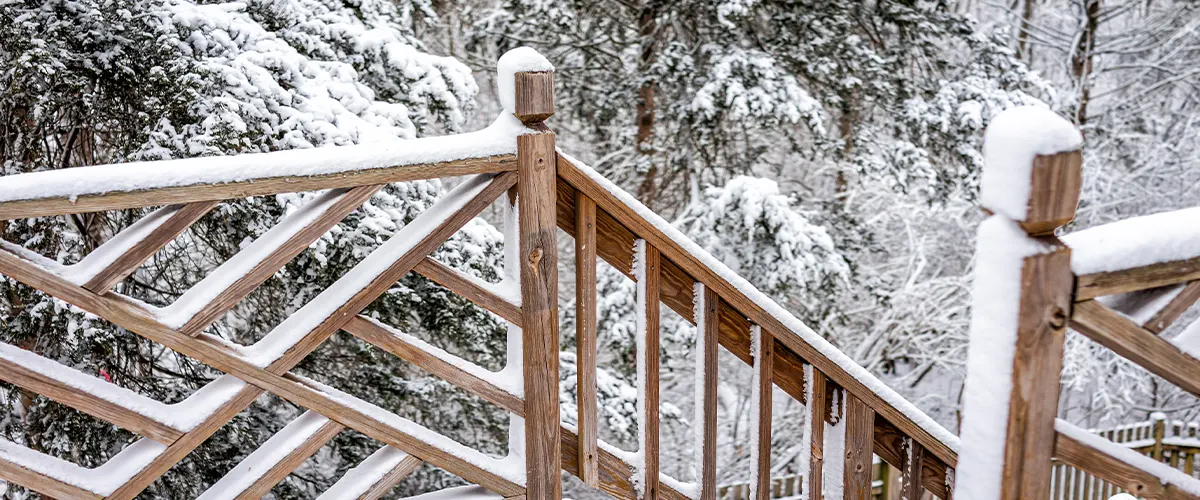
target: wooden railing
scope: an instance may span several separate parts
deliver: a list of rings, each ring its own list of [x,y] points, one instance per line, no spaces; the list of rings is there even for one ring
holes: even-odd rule
[[[1197,432],[1200,426],[1197,422],[1168,421],[1163,414],[1157,413],[1150,420],[1109,428],[1089,431],[1159,462],[1166,464],[1190,477],[1198,478],[1197,461],[1200,456],[1200,437]],[[1106,499],[1116,494],[1129,492],[1120,486],[1067,464],[1056,460],[1051,471],[1051,500],[1079,500]]]
[[[307,410],[210,490],[213,496],[257,499],[343,430],[358,432],[385,444],[361,466],[388,473],[366,482],[352,470],[335,486],[343,496],[376,499],[425,462],[508,498],[557,499],[563,495],[559,467],[619,498],[716,498],[717,353],[720,346],[755,368],[755,498],[769,497],[772,386],[807,405],[809,411],[807,498],[822,499],[822,481],[858,500],[871,497],[873,454],[902,471],[905,499],[918,499],[924,489],[944,499],[952,494],[957,440],[807,327],[591,169],[555,149],[554,135],[542,122],[554,113],[552,71],[515,73],[515,122],[471,135],[417,140],[398,145],[340,148],[161,163],[108,166],[0,178],[0,220],[167,205],[117,235],[76,265],[63,266],[12,243],[0,242],[0,273],[227,374],[178,404],[164,404],[14,346],[0,343],[0,379],[144,436],[97,469],[86,469],[7,441],[0,441],[0,478],[56,498],[133,498],[264,393],[272,393]],[[252,347],[235,346],[205,331],[271,276],[390,181],[472,175]],[[484,455],[366,401],[292,372],[303,359],[341,330],[523,418],[525,432],[512,435],[512,450],[505,458]],[[112,289],[214,206],[228,199],[328,188],[244,249],[170,306],[156,309]],[[419,273],[519,327],[510,331],[510,371],[490,372],[362,314],[363,309],[409,271]],[[600,441],[596,427],[596,259],[603,259],[637,283],[643,330],[638,334],[639,452],[626,454]],[[692,482],[669,478],[659,471],[659,308],[663,304],[698,327],[698,469]],[[497,199],[511,213],[517,240],[504,247],[520,268],[505,270],[519,294],[472,278],[428,256],[445,240]],[[575,238],[578,299],[579,432],[560,425],[557,228]]]
[[[1200,397],[1200,361],[1159,335],[1200,298],[1200,249],[1172,243],[1172,237],[1196,241],[1192,213],[1164,214],[1056,238],[1055,231],[1073,219],[1080,194],[1082,168],[1081,137],[1066,146],[1052,144],[1051,138],[1070,138],[1073,125],[1047,111],[1021,110],[996,118],[991,127],[1009,118],[1024,120],[993,136],[989,130],[986,146],[999,149],[999,164],[989,164],[984,175],[984,201],[991,217],[981,225],[976,266],[976,297],[962,431],[961,479],[973,497],[983,499],[1061,498],[1059,488],[1092,476],[1141,498],[1200,498],[1200,481],[1170,466],[1056,418],[1067,326],[1187,391]],[[1140,324],[1095,299],[1105,296],[1175,286],[1170,299]],[[997,200],[1007,196],[1022,196],[1016,177],[1028,178],[1028,194],[1019,213]],[[1087,473],[1052,480],[1052,459]],[[970,367],[980,346],[980,360],[987,358],[989,368]],[[1163,218],[1186,217],[1187,224],[1164,224]],[[1011,285],[1012,292],[987,293],[999,285]],[[1085,498],[1097,498],[1104,492],[1088,489]],[[1007,181],[988,185],[988,174]],[[1014,158],[1029,157],[1029,163],[1014,164]],[[1119,232],[1095,239],[1098,232]],[[995,329],[1012,323],[1012,330]],[[996,408],[992,400],[1007,403]]]

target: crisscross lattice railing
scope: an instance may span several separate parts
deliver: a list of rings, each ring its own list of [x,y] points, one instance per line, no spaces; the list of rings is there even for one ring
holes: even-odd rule
[[[0,378],[143,436],[97,469],[88,469],[0,440],[0,477],[58,498],[133,498],[265,392],[307,409],[207,491],[205,498],[259,498],[345,428],[385,444],[323,495],[329,498],[376,498],[426,462],[504,497],[561,498],[560,468],[620,498],[716,498],[716,356],[720,345],[755,368],[755,497],[766,498],[770,478],[772,386],[807,405],[810,423],[803,439],[808,498],[869,498],[873,454],[904,472],[904,499],[918,499],[924,490],[947,499],[953,491],[954,437],[795,318],[587,166],[555,150],[554,134],[541,122],[553,114],[553,77],[548,61],[525,53],[500,69],[501,89],[510,77],[515,98],[498,122],[482,132],[392,144],[85,168],[0,178],[0,219],[162,206],[73,265],[63,266],[12,243],[0,242],[0,272],[226,374],[177,404],[164,404],[10,345],[0,343]],[[506,457],[487,456],[361,399],[291,372],[297,365],[339,330],[346,332],[525,419],[519,446]],[[464,174],[471,176],[252,346],[233,346],[205,330],[387,183]],[[328,189],[288,216],[166,307],[155,308],[112,291],[113,287],[223,199]],[[492,373],[360,313],[408,272],[417,272],[510,322],[510,369]],[[641,329],[638,333],[639,452],[626,453],[599,440],[596,428],[596,260],[603,259],[637,283]],[[659,473],[659,307],[664,304],[698,327],[697,470],[690,482]],[[510,214],[505,249],[516,264],[504,286],[479,281],[428,257],[439,245],[498,198]],[[557,229],[576,238],[579,430],[560,425],[558,396]]]

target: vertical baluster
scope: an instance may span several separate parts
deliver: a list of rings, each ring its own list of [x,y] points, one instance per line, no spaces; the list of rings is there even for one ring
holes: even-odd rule
[[[843,391],[844,403],[845,452],[843,474],[844,495],[847,500],[868,500],[872,498],[872,457],[875,411],[852,394]]]
[[[774,355],[774,341],[769,332],[764,332],[758,324],[751,327],[754,379],[754,406],[755,415],[750,443],[754,459],[750,487],[752,500],[770,500],[771,482],[771,436],[772,394],[773,380],[772,371]]]
[[[919,443],[908,437],[904,437],[904,449],[906,453],[903,459],[901,494],[901,500],[920,500],[922,493],[921,478],[924,449]]]
[[[576,274],[577,393],[579,469],[580,477],[584,483],[594,488],[599,487],[598,456],[598,416],[596,386],[597,352],[596,265],[596,203],[581,192],[576,193],[576,236],[575,240]]]
[[[702,284],[698,283],[695,286],[695,315],[698,328],[698,340],[701,344],[697,350],[696,404],[698,409],[696,419],[699,434],[697,442],[700,449],[696,450],[697,458],[697,479],[699,483],[701,500],[716,500],[716,447],[717,425],[717,388],[719,335],[719,322],[721,310],[720,297]]]
[[[822,486],[824,453],[824,432],[826,422],[830,420],[830,403],[827,390],[828,384],[825,375],[809,364],[806,368],[811,371],[811,396],[808,402],[808,424],[810,428],[810,455],[808,475],[806,488],[809,500],[822,500],[823,496]]]
[[[637,262],[636,266],[639,316],[641,323],[638,338],[638,383],[641,396],[638,400],[642,417],[639,428],[641,436],[642,479],[643,499],[656,500],[659,496],[659,425],[660,311],[660,283],[661,257],[658,249],[639,239],[636,243]]]

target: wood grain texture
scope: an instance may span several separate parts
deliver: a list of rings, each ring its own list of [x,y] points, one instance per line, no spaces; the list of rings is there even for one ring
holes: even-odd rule
[[[924,453],[924,449],[916,442],[906,437],[906,452],[903,458],[903,467],[900,469],[902,473],[901,491],[900,496],[902,500],[920,500],[922,493],[922,466]]]
[[[778,341],[777,347],[785,347],[800,358],[811,363],[831,380],[859,397],[878,414],[893,422],[907,434],[913,436],[932,454],[946,463],[954,464],[957,454],[951,446],[936,439],[930,432],[918,425],[835,362],[827,357],[776,318],[764,310],[738,289],[643,218],[631,207],[627,206],[563,157],[558,156],[558,169],[560,177],[575,189],[583,192],[597,203],[599,209],[611,215],[616,222],[645,239],[664,254],[664,270],[670,267],[666,262],[670,262],[678,266],[684,274],[712,289],[743,317],[775,333]],[[744,343],[738,342],[736,346],[724,339],[726,329],[722,328],[722,344],[745,361],[749,350],[748,334]],[[690,308],[691,300],[687,299],[688,308],[674,309],[686,318],[691,318]],[[794,374],[786,379],[801,387],[803,382],[796,384]],[[602,217],[598,215],[599,230],[603,231]],[[775,380],[783,387],[779,372]],[[603,245],[604,236],[598,237]],[[601,248],[600,254],[603,258],[605,253]]]
[[[90,500],[97,500],[105,497],[33,471],[16,463],[0,458],[0,479],[29,488],[51,499]]]
[[[159,206],[217,200],[239,199],[247,197],[329,189],[338,189],[425,179],[506,172],[516,170],[516,158],[511,154],[490,157],[474,158],[429,164],[421,164],[312,176],[267,177],[244,181],[218,184],[204,184],[79,196],[72,199],[66,197],[0,202],[0,220],[82,213]]]
[[[600,490],[616,498],[626,500],[640,500],[638,495],[632,484],[632,479],[635,473],[632,465],[622,460],[603,448],[600,448],[599,459]],[[561,431],[561,443],[564,451],[563,455],[562,470],[574,475],[579,476],[578,449],[578,436],[572,431],[564,427]],[[665,484],[660,484],[660,498],[664,500],[687,500],[687,497]]]
[[[374,195],[383,185],[367,185],[348,189],[322,213],[257,262],[252,269],[217,295],[181,327],[180,331],[190,335],[195,335],[202,331],[231,309],[296,256]]]
[[[131,274],[159,250],[219,204],[219,200],[190,203],[180,206],[172,206],[175,212],[147,235],[124,252],[107,266],[87,281],[83,286],[98,293],[104,293]]]
[[[522,72],[514,74],[515,108],[514,115],[526,124],[539,124],[554,114],[555,110],[554,72]]]
[[[805,425],[811,426],[811,443],[809,468],[807,472],[806,491],[810,500],[821,500],[823,496],[823,487],[822,483],[824,456],[824,434],[825,424],[830,418],[830,402],[828,396],[828,385],[827,378],[813,367],[812,378],[812,399],[807,403],[808,417]],[[832,458],[840,461],[841,457],[832,457]]]
[[[1058,228],[1070,222],[1075,216],[1082,184],[1082,151],[1076,150],[1050,155],[1039,155],[1034,158],[1031,173],[1031,190],[1025,219],[1018,222],[1029,235],[1051,235]]]
[[[1200,395],[1200,361],[1181,350],[1169,341],[1139,326],[1120,314],[1095,301],[1084,301],[1076,304],[1071,319],[1071,328],[1151,372],[1195,395]]]
[[[347,323],[343,328],[347,332],[406,361],[411,363],[437,377],[463,388],[489,402],[519,416],[523,416],[525,412],[524,403],[520,398],[499,387],[429,353],[404,339],[393,334],[372,319],[359,315]]]
[[[0,359],[0,379],[125,429],[164,444],[169,445],[181,437],[184,433],[168,425],[136,412],[128,408],[98,397],[5,359]]]
[[[758,436],[757,449],[751,451],[754,455],[754,465],[757,469],[754,500],[770,500],[772,483],[771,468],[772,436],[772,393],[774,385],[772,378],[774,355],[774,340],[770,332],[760,329],[760,337],[755,366],[758,382],[757,387],[750,389],[757,392],[759,406],[753,410],[757,412],[756,423]],[[869,456],[871,442],[867,446]]]
[[[576,298],[577,415],[579,442],[580,480],[594,488],[599,487],[598,440],[598,404],[596,375],[598,347],[597,340],[597,267],[596,244],[596,207],[594,202],[581,193],[577,193],[575,225],[578,229],[575,239]]]
[[[1055,457],[1077,468],[1117,485],[1139,498],[1162,500],[1189,499],[1194,500],[1200,497],[1182,490],[1173,484],[1165,484],[1156,474],[1145,471],[1105,452],[1059,432],[1055,441]],[[1080,478],[1082,474],[1076,474],[1076,481]],[[1076,491],[1080,490],[1077,482]]]
[[[410,455],[404,457],[399,464],[376,481],[361,495],[356,500],[375,500],[382,497],[387,494],[401,481],[410,475],[423,463],[419,458]]]
[[[431,257],[427,257],[417,264],[414,271],[483,308],[496,314],[502,318],[519,326],[522,320],[520,307],[484,288],[462,275],[462,273],[439,262]]]
[[[227,372],[239,372],[238,377],[262,388],[266,388],[303,406],[307,403],[326,409],[311,408],[325,415],[346,411],[352,424],[347,426],[420,457],[431,456],[432,463],[462,477],[501,493],[519,494],[523,488],[445,453],[425,443],[314,391],[297,389],[296,384],[278,376],[294,366],[375,297],[382,292],[451,234],[476,215],[489,203],[515,183],[516,174],[497,175],[486,188],[406,254],[338,311],[265,370],[252,366],[233,353],[219,341],[203,335],[193,338],[164,326],[149,312],[120,296],[101,296],[66,281],[6,251],[0,252],[0,272],[31,286],[42,290],[129,330]],[[261,390],[246,388],[233,401],[173,445],[150,465],[114,493],[113,498],[127,499],[133,497],[261,394]]]
[[[322,425],[316,432],[291,451],[279,461],[274,464],[236,497],[236,500],[258,500],[269,492],[281,481],[310,457],[318,451],[330,440],[344,429],[343,425],[331,420]]]
[[[562,489],[559,471],[561,462],[559,390],[558,275],[557,238],[555,196],[556,180],[555,135],[547,130],[540,133],[518,136],[518,181],[520,252],[520,276],[523,318],[522,327],[526,418],[527,496],[537,499],[561,499]]]
[[[696,354],[703,357],[704,383],[702,401],[697,402],[702,409],[704,428],[698,460],[700,460],[700,500],[716,500],[717,494],[717,449],[718,375],[719,333],[721,302],[716,293],[705,287],[703,295],[703,309],[704,324],[700,326],[699,334],[703,336],[704,350]]]
[[[1143,328],[1159,335],[1172,324],[1200,299],[1200,280],[1190,282],[1165,306],[1157,312],[1143,324]]]
[[[641,450],[643,454],[645,476],[642,481],[644,491],[643,498],[649,500],[659,499],[660,493],[660,395],[661,333],[660,328],[661,314],[659,292],[661,280],[661,259],[658,249],[647,243],[645,247],[645,325],[645,350],[637,354],[644,359],[645,371],[645,386],[643,407],[645,428],[642,432]]]
[[[1054,421],[1058,408],[1059,384],[1046,382],[1058,380],[1062,367],[1063,348],[1066,334],[1066,318],[1070,315],[1073,278],[1070,268],[1070,248],[1059,245],[1049,252],[1025,258],[1021,273],[1021,294],[1013,364],[1011,393],[1007,396],[1009,403],[1001,499],[1044,498],[1049,496],[1050,470],[1049,464],[1053,451]]]
[[[847,393],[844,397],[845,457],[829,457],[833,459],[844,459],[843,476],[844,498],[848,500],[872,500],[872,453],[874,437],[874,422],[875,414],[872,409],[852,394]]]
[[[1143,290],[1193,281],[1200,279],[1200,257],[1188,260],[1173,261],[1115,271],[1082,275],[1078,276],[1076,286],[1075,301],[1083,301],[1102,296]]]

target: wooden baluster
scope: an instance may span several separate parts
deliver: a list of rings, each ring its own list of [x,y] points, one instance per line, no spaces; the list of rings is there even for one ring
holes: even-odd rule
[[[644,397],[639,399],[644,426],[640,429],[644,476],[642,480],[643,499],[655,500],[659,497],[659,474],[660,470],[659,443],[659,412],[660,396],[659,392],[660,358],[660,317],[661,257],[658,249],[639,239],[636,244],[639,254],[638,264],[641,274],[638,278],[638,300],[643,308],[645,332],[639,332],[640,348],[638,354],[639,385]]]
[[[920,500],[922,492],[921,478],[924,449],[918,442],[906,436],[904,440],[906,454],[903,458],[901,497],[902,500]]]
[[[584,483],[594,488],[599,488],[598,441],[598,415],[596,385],[597,355],[597,323],[596,294],[597,267],[596,254],[596,203],[581,192],[576,192],[576,236],[575,240],[576,272],[577,391],[579,459],[579,476]]]
[[[758,324],[751,327],[754,359],[753,361],[754,377],[757,383],[754,389],[757,402],[755,424],[754,435],[751,444],[755,459],[753,479],[751,483],[751,500],[769,500],[771,496],[771,432],[774,344],[774,339],[769,332],[764,332]]]
[[[843,391],[845,407],[844,411],[845,443],[845,452],[843,473],[844,495],[847,500],[872,500],[872,457],[875,411],[852,394]]]
[[[697,423],[702,422],[701,450],[697,450],[697,466],[701,500],[715,500],[717,496],[716,479],[716,468],[717,452],[716,448],[717,428],[717,390],[719,334],[719,321],[721,313],[721,301],[715,292],[701,284],[697,284],[698,292],[696,296],[703,302],[696,307],[700,317],[696,318],[700,329],[698,333],[703,343],[702,349],[697,353],[699,370],[701,377],[697,377],[696,384],[702,384],[702,390],[697,392],[700,400],[695,403],[701,408]]]
[[[810,461],[806,487],[809,500],[819,500],[823,498],[822,486],[824,438],[825,423],[831,420],[830,403],[828,390],[829,386],[826,377],[814,367],[808,366],[812,373],[811,382],[811,397],[808,403],[808,420],[807,425],[811,426],[810,432],[811,438]]]
[[[527,497],[535,499],[560,499],[562,494],[560,472],[561,458],[559,392],[559,365],[557,244],[555,135],[541,122],[554,113],[553,72],[524,72],[514,75],[516,116],[535,132],[517,136],[520,255],[520,276],[522,303],[523,358],[526,412],[525,425],[527,480]]]

